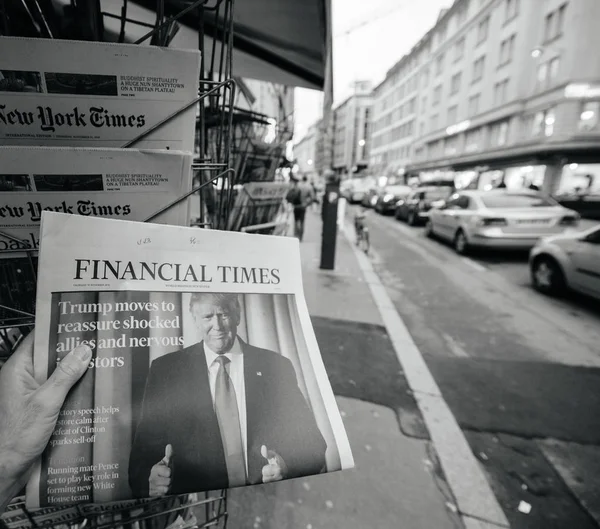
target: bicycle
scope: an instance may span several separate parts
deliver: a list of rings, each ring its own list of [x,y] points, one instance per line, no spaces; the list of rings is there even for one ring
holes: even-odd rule
[[[365,222],[365,218],[364,213],[362,216],[357,214],[354,220],[354,225],[356,236],[356,245],[366,254],[368,254],[370,247],[369,231],[368,227]]]

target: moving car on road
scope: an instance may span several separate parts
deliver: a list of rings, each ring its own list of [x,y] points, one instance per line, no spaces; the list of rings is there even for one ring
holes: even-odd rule
[[[429,186],[425,187],[420,187],[416,189],[405,199],[401,199],[396,203],[395,210],[395,219],[407,221],[409,225],[413,226],[424,223],[429,216],[429,212],[432,206],[432,203],[441,200],[445,200],[451,195],[453,188],[449,186]]]
[[[572,289],[584,294],[600,299],[600,225],[582,232],[572,232],[541,239],[531,250],[529,262],[532,284],[538,291],[548,294],[559,294],[568,288]]]
[[[413,189],[411,187],[404,185],[391,185],[383,188],[378,192],[374,207],[377,212],[382,214],[386,214],[394,211],[396,204],[400,199],[405,199]]]
[[[341,194],[350,204],[361,203],[367,192],[373,182],[371,178],[367,177],[363,178],[355,178],[345,181],[341,187]]]
[[[559,234],[570,228],[576,227],[579,221],[579,215],[575,212],[559,205],[555,200],[536,191],[498,189],[489,191],[464,191],[453,194],[443,206],[432,209],[426,225],[426,235],[431,236],[438,236],[451,242],[458,254],[466,254],[471,247],[480,247],[510,249],[528,249],[534,246],[541,237]]]

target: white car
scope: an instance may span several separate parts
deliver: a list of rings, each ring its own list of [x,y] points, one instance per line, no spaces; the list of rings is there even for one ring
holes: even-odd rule
[[[568,288],[593,297],[600,300],[600,224],[585,231],[564,234],[541,239],[531,250],[529,260],[532,284],[538,291],[548,294],[558,294]]]
[[[538,192],[526,190],[513,191],[500,189],[489,191],[463,191],[453,194],[442,206],[431,209],[426,226],[426,235],[437,236],[452,242],[457,253],[466,254],[471,247],[479,247],[509,249],[530,249],[542,237],[561,233],[578,225],[579,213],[563,207],[553,199]]]

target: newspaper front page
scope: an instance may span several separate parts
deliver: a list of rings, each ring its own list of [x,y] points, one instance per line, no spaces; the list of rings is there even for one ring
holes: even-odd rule
[[[94,351],[87,372],[66,400],[48,447],[27,488],[27,505],[32,507],[91,502],[97,503],[252,485],[354,467],[349,443],[323,364],[303,293],[299,246],[296,239],[121,221],[43,212],[42,218],[34,358],[35,377],[43,382],[67,353],[85,341]]]
[[[171,149],[193,152],[193,145],[197,105],[189,105],[197,97],[199,86],[200,52],[196,50],[182,50],[125,44],[8,37],[0,37],[0,145],[31,145],[109,147],[121,147],[184,108],[189,107],[136,143],[136,148]]]
[[[192,154],[174,151],[146,151],[131,149],[65,148],[33,147],[0,147],[0,251],[0,258],[19,256],[19,250],[39,249],[39,225],[42,212],[47,210],[79,215],[142,221],[191,190],[191,172]],[[161,214],[153,222],[178,225],[189,225],[189,202],[185,200]]]

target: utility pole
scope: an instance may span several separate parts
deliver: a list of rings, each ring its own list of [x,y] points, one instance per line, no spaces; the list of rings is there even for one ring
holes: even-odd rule
[[[331,10],[331,0],[326,0],[327,31],[326,38],[326,62],[323,107],[323,139],[324,145],[323,153],[325,160],[325,176],[326,180],[325,193],[323,197],[322,214],[323,223],[322,234],[320,269],[333,270],[335,266],[335,256],[337,232],[337,214],[339,195],[339,179],[333,170],[333,158],[334,122],[332,109],[333,105],[333,64],[332,41]]]

